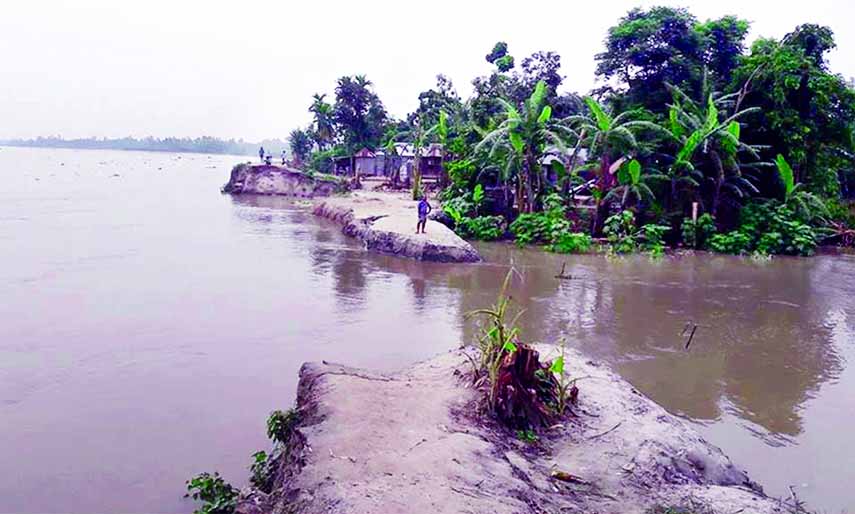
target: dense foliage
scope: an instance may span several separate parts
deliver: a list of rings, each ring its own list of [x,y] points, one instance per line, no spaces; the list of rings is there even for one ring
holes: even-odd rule
[[[309,109],[313,118],[311,128],[291,134],[295,156],[307,151],[306,166],[331,172],[333,159],[362,149],[383,150],[395,162],[396,143],[407,142],[415,149],[414,196],[423,191],[418,167],[422,150],[437,142],[444,149],[440,197],[450,225],[463,237],[489,240],[510,236],[520,245],[538,244],[557,252],[585,252],[598,240],[607,243],[613,253],[644,251],[660,255],[667,245],[740,254],[747,253],[809,255],[825,240],[843,243],[854,241],[848,199],[855,184],[855,92],[850,84],[829,69],[826,54],[836,45],[830,28],[802,24],[781,40],[760,38],[747,48],[748,22],[736,16],[700,21],[686,8],[656,7],[631,10],[606,32],[603,51],[597,55],[597,77],[604,86],[585,97],[562,91],[561,56],[544,50],[517,60],[507,42],[497,42],[485,56],[493,71],[473,80],[473,97],[462,100],[447,77],[438,75],[436,86],[419,94],[417,109],[402,119],[391,118],[365,76],[339,78],[332,101],[315,94]],[[395,171],[388,175],[392,187],[399,185]]]

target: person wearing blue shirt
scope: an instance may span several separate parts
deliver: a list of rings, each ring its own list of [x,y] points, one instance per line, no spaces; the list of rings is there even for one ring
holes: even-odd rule
[[[418,206],[418,219],[416,233],[425,233],[425,228],[428,214],[432,211],[432,207],[427,200],[425,195],[422,195],[419,201]]]

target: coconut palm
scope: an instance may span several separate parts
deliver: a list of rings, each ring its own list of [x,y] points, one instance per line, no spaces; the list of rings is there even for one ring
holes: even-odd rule
[[[318,148],[322,151],[328,147],[332,142],[334,138],[334,129],[333,106],[325,101],[326,94],[315,94],[309,110],[313,115],[313,134]]]

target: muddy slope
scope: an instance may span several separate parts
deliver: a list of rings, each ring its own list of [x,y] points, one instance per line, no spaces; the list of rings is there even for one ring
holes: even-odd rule
[[[579,381],[581,392],[577,415],[549,430],[536,444],[524,443],[477,413],[477,393],[468,385],[466,358],[458,351],[439,356],[399,374],[383,375],[332,364],[307,364],[301,369],[298,392],[299,425],[290,438],[287,455],[279,461],[274,488],[269,495],[247,487],[240,495],[239,514],[280,513],[534,513],[549,512],[642,514],[654,506],[704,506],[705,512],[766,514],[778,511],[777,503],[764,497],[757,486],[718,449],[704,441],[689,426],[649,400],[609,370],[571,352],[567,359],[576,376],[589,377]],[[571,481],[554,479],[555,471],[573,474]]]

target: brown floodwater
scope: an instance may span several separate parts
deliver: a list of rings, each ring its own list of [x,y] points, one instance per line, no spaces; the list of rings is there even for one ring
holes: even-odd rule
[[[470,340],[474,329],[463,320],[464,312],[491,304],[511,262],[520,272],[512,295],[526,312],[521,323],[527,340],[552,342],[561,339],[610,364],[640,390],[693,424],[775,495],[789,495],[789,485],[812,507],[828,512],[855,511],[855,448],[851,437],[855,406],[855,257],[847,255],[765,261],[708,255],[652,260],[645,257],[557,256],[504,244],[480,244],[486,263],[475,265],[428,264],[367,253],[329,222],[315,218],[299,203],[272,197],[235,198],[218,194],[236,157],[125,152],[1,148],[0,161],[0,513],[189,513],[194,504],[182,498],[184,479],[203,470],[218,470],[236,485],[244,485],[252,451],[265,448],[264,421],[269,411],[292,405],[300,363],[323,359],[394,371]],[[688,351],[683,330],[689,321],[698,327]],[[554,279],[564,262],[572,280]]]

